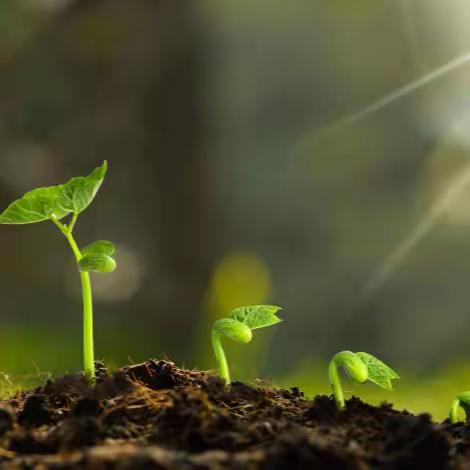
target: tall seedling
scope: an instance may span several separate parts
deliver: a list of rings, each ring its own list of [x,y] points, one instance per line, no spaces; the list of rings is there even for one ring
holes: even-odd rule
[[[107,161],[86,177],[76,177],[64,184],[55,186],[34,189],[12,203],[8,207],[0,216],[0,224],[30,224],[50,220],[65,237],[75,257],[80,275],[82,287],[83,305],[83,339],[84,373],[92,381],[95,375],[93,333],[93,311],[92,292],[89,271],[104,273],[112,272],[117,265],[112,257],[116,248],[111,242],[102,240],[97,241],[82,249],[79,248],[73,236],[73,232],[79,215],[91,204],[103,182],[107,169]],[[69,216],[68,224],[62,221]]]

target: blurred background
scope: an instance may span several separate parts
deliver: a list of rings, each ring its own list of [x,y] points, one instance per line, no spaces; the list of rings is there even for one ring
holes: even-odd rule
[[[284,324],[258,333],[249,347],[227,344],[234,376],[248,381],[258,376],[284,386],[298,385],[310,394],[328,392],[325,363],[339,349],[366,350],[390,363],[403,377],[393,395],[367,387],[347,389],[375,402],[385,398],[415,411],[429,410],[443,417],[454,394],[470,387],[470,62],[470,5],[466,0],[328,1],[310,1],[64,0],[1,0],[0,5],[0,208],[34,187],[61,183],[73,176],[84,175],[107,158],[111,170],[96,201],[79,219],[76,236],[82,245],[105,238],[118,244],[118,269],[111,275],[94,275],[96,355],[115,366],[152,357],[167,357],[186,367],[214,368],[209,339],[210,324],[235,306],[270,302],[284,307]],[[0,231],[0,369],[13,377],[37,377],[81,368],[81,306],[79,278],[65,240],[51,223],[2,227]],[[384,102],[378,101],[419,78],[418,87]]]

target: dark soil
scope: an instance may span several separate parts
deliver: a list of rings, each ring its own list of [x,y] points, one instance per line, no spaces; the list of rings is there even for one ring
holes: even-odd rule
[[[0,402],[0,469],[162,469],[362,469],[470,469],[470,428],[463,424],[433,423],[428,415],[415,415],[394,410],[387,404],[377,407],[366,405],[355,397],[348,401],[346,410],[338,412],[331,398],[321,395],[310,401],[296,387],[289,390],[255,388],[236,381],[228,392],[219,378],[203,372],[184,370],[167,361],[151,361],[121,369],[110,376],[103,369],[93,390],[81,376],[69,376],[52,381],[35,390],[22,393],[12,399]]]

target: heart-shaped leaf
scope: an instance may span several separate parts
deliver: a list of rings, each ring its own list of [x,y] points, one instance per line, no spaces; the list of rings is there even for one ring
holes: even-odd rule
[[[49,219],[53,214],[58,220],[64,217],[70,212],[60,207],[59,203],[62,197],[61,186],[52,186],[50,187],[38,188],[27,193],[21,198],[16,200],[10,204],[0,216],[0,224],[26,224],[40,222]]]
[[[463,403],[470,405],[470,391],[466,391],[468,392],[463,392],[458,395],[457,396],[458,399]]]
[[[101,273],[109,273],[115,270],[116,266],[115,260],[111,257],[105,254],[101,253],[91,253],[82,257],[79,262],[79,267],[81,271],[87,272],[91,271]]]
[[[59,220],[71,213],[80,213],[91,203],[102,183],[107,170],[107,162],[105,161],[102,166],[98,167],[89,175],[85,177],[74,177],[66,184],[35,189],[27,193],[22,197],[11,203],[0,216],[0,224],[26,224],[40,222],[50,219],[53,216]]]
[[[93,200],[103,182],[107,169],[107,163],[105,160],[102,165],[102,166],[95,168],[90,175],[83,177],[75,177],[63,185],[62,186],[62,196],[60,202],[61,207],[68,212],[78,214],[85,210]]]
[[[234,309],[230,312],[229,317],[247,325],[252,330],[269,326],[276,324],[282,321],[276,314],[282,308],[277,306],[261,305],[255,306],[247,306]]]
[[[368,380],[385,389],[389,390],[393,390],[392,381],[394,379],[398,379],[400,378],[398,374],[384,363],[370,354],[363,352],[357,352],[356,355],[366,364],[368,372]]]

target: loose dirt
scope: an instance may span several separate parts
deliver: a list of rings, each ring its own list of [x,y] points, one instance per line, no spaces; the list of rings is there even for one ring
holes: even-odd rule
[[[11,469],[199,469],[266,469],[273,470],[290,469],[426,469],[470,469],[470,427],[464,424],[434,423],[428,414],[413,415],[405,411],[396,411],[388,403],[377,407],[368,405],[355,398],[349,399],[346,410],[338,412],[331,397],[324,396],[308,399],[295,387],[290,390],[259,388],[236,382],[227,391],[219,377],[203,372],[180,369],[169,361],[152,361],[129,366],[110,374],[100,368],[95,388],[90,388],[82,376],[74,375],[47,382],[44,386],[0,402],[0,468]]]

